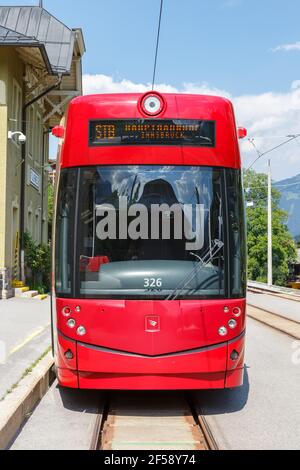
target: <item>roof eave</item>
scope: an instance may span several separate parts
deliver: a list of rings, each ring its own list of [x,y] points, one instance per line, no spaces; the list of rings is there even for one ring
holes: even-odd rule
[[[73,30],[75,33],[76,40],[80,53],[81,56],[83,56],[86,51],[86,48],[84,39],[83,32],[81,28],[73,28]]]

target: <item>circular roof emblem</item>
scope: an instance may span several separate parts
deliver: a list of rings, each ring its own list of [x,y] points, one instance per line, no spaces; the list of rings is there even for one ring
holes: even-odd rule
[[[164,109],[165,107],[165,103],[162,97],[158,94],[152,92],[147,94],[142,98],[141,103],[141,107],[143,112],[148,115],[152,116],[156,116],[161,113]]]

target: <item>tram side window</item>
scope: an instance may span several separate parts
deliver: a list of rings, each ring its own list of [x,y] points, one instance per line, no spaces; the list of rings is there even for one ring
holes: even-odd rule
[[[56,294],[67,295],[71,294],[72,288],[72,270],[74,243],[75,199],[76,183],[76,170],[66,170],[61,173],[59,188],[56,219],[56,264],[55,268],[56,288]]]
[[[228,215],[229,213],[229,219],[228,223],[229,229],[230,256],[231,276],[231,297],[246,297],[246,242],[245,219],[245,214],[241,172],[237,170],[230,170],[227,172]]]

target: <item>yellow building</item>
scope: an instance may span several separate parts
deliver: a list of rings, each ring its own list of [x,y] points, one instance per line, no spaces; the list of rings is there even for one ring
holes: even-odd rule
[[[54,126],[59,124],[68,103],[73,97],[82,94],[82,73],[81,60],[85,50],[83,35],[81,29],[70,29],[63,24],[44,9],[39,7],[0,7],[0,298],[7,298],[13,295],[13,285],[19,280],[24,280],[24,232],[29,232],[37,243],[47,243],[48,231],[47,208],[47,199],[49,147],[49,134]]]

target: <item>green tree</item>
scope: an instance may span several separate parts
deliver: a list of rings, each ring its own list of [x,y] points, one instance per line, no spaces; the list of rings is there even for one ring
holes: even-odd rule
[[[247,216],[248,248],[248,275],[249,279],[267,283],[267,246],[268,242],[267,237],[267,209],[268,179],[267,175],[257,173],[252,170],[248,170],[244,172],[244,184],[246,203],[251,204],[246,210]],[[273,283],[279,285],[284,285],[287,280],[289,272],[289,265],[296,260],[297,255],[295,243],[287,227],[287,220],[288,214],[279,208],[280,192],[276,189],[272,187],[272,210],[273,224],[272,228],[273,236]]]

